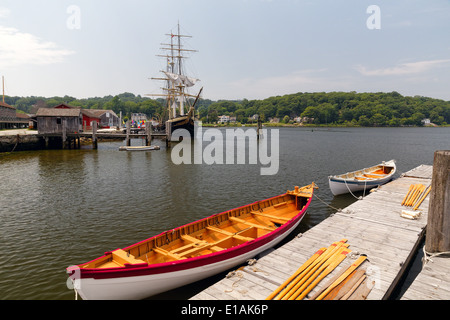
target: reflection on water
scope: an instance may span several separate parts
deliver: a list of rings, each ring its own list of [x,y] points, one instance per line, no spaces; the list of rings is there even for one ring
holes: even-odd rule
[[[448,149],[449,128],[344,128],[340,129],[280,128],[279,171],[275,176],[260,176],[260,165],[239,164],[233,165],[174,165],[171,160],[171,152],[162,141],[155,139],[154,143],[161,146],[161,150],[149,152],[131,152],[117,151],[122,142],[101,142],[97,151],[87,146],[79,150],[50,150],[23,152],[0,155],[0,174],[2,185],[0,196],[0,238],[2,245],[0,267],[0,299],[73,299],[73,292],[67,289],[65,268],[97,257],[107,251],[126,246],[164,231],[206,216],[279,194],[294,187],[309,184],[313,181],[320,187],[307,215],[292,236],[307,230],[335,212],[334,208],[344,208],[356,200],[350,195],[333,197],[328,187],[327,175],[342,173],[392,159],[397,159],[399,174],[421,164],[432,164],[434,150]],[[212,281],[206,280],[162,297],[187,298]],[[132,145],[141,145],[143,141],[135,139]]]

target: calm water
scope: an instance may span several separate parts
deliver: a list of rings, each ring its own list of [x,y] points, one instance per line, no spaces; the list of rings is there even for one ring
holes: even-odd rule
[[[0,154],[0,175],[1,181],[0,204],[0,300],[17,299],[74,299],[74,293],[66,287],[66,267],[88,261],[116,248],[124,247],[164,231],[209,215],[282,193],[296,185],[302,186],[314,181],[320,188],[315,192],[324,203],[315,197],[307,215],[293,235],[307,230],[335,211],[328,206],[343,208],[356,200],[350,195],[333,197],[328,187],[327,176],[375,164],[385,160],[396,159],[400,174],[422,164],[432,164],[434,151],[450,147],[450,128],[308,128],[280,128],[280,162],[278,174],[271,176],[260,176],[260,165],[174,165],[171,160],[171,150],[167,150],[163,142],[155,140],[162,150],[149,152],[129,152],[117,151],[123,142],[101,142],[97,151],[88,146],[78,150],[49,150]],[[177,290],[168,297],[188,298],[209,284],[210,280]],[[141,140],[133,140],[134,145],[142,144]]]

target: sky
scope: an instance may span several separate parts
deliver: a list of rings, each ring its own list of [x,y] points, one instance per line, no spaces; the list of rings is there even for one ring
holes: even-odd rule
[[[202,98],[214,100],[262,99],[300,92],[331,92],[336,91],[377,92],[398,92],[406,96],[419,95],[450,101],[450,0],[177,0],[0,0],[0,75],[5,77],[5,94],[11,96],[39,96],[48,97],[68,95],[77,98],[100,97],[128,92],[143,96],[160,92],[161,83],[149,78],[161,76],[160,70],[165,69],[165,58],[157,57],[163,44],[170,40],[170,32],[176,32],[178,22],[182,33],[193,38],[183,38],[184,47],[198,52],[189,52],[185,70],[188,75],[201,80],[191,91],[194,95],[203,87]]]

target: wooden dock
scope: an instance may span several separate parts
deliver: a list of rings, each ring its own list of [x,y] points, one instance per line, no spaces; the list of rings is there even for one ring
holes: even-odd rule
[[[274,291],[319,249],[346,238],[352,253],[305,297],[306,300],[325,287],[333,277],[345,270],[361,255],[366,255],[367,259],[363,264],[368,278],[373,287],[365,299],[370,300],[382,300],[389,299],[408,267],[424,236],[426,229],[429,197],[426,198],[419,208],[422,212],[418,219],[412,220],[401,217],[402,210],[413,210],[400,205],[412,184],[430,185],[432,176],[432,166],[421,165],[387,184],[373,191],[363,199],[357,201],[343,210],[334,214],[304,233],[278,248],[249,262],[249,264],[231,272],[223,279],[195,295],[189,300],[262,300]],[[450,299],[450,280],[449,276],[450,266],[447,259],[442,266],[428,264],[424,270],[431,269],[430,274],[417,276],[416,282],[423,284],[432,284],[425,292],[414,283],[405,295],[405,299]],[[439,269],[444,276],[436,276]],[[437,262],[442,259],[432,258]]]

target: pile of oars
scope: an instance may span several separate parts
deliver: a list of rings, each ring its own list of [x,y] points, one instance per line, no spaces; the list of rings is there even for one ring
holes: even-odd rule
[[[301,300],[306,297],[308,293],[316,287],[318,283],[333,271],[346,257],[351,252],[345,238],[340,241],[332,243],[328,248],[321,248],[302,265],[299,269],[271,294],[265,300]],[[367,282],[365,270],[355,270],[366,260],[366,256],[360,256],[356,261],[333,278],[329,282],[325,287],[308,299],[322,300],[365,299],[372,288],[372,287],[362,284]]]
[[[413,207],[413,210],[417,210],[421,204],[428,195],[431,190],[431,186],[430,184],[427,188],[422,184],[411,184],[408,191],[401,204],[403,206],[409,207]]]

